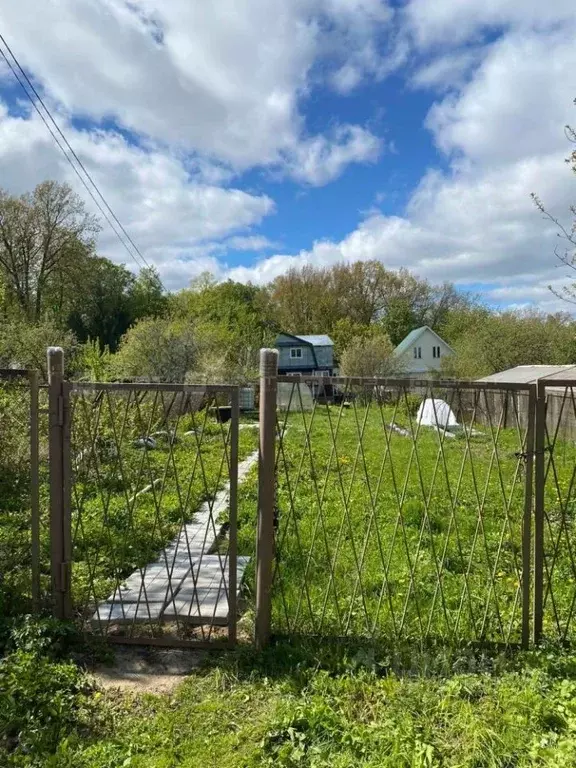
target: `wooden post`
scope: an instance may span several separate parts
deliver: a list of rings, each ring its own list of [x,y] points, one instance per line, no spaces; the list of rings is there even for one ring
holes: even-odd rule
[[[66,474],[65,467],[65,409],[64,386],[64,353],[61,347],[49,347],[47,353],[47,360],[49,399],[49,468],[50,490],[50,542],[51,564],[51,587],[54,617],[60,619],[65,619],[70,615],[69,598],[68,560],[66,556],[67,542],[71,532],[66,530],[65,489]]]
[[[276,349],[262,349],[260,353],[260,404],[259,437],[260,441],[259,460],[259,484],[256,571],[256,604],[255,641],[257,649],[262,649],[268,644],[271,631],[271,604],[274,554],[275,465],[276,461],[275,449],[276,427],[278,353]]]

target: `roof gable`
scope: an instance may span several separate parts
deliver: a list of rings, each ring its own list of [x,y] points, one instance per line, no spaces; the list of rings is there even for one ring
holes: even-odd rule
[[[412,330],[399,344],[394,351],[395,354],[399,355],[408,351],[412,345],[416,343],[424,333],[428,331],[432,335],[441,342],[453,352],[454,350],[432,329],[428,326],[422,326],[422,327]]]

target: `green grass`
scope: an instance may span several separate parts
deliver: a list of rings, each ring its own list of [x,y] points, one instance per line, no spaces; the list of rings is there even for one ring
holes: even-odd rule
[[[247,649],[211,657],[174,692],[166,696],[105,694],[90,690],[65,662],[53,660],[53,678],[47,676],[50,664],[45,661],[38,666],[45,690],[19,736],[0,744],[0,760],[3,765],[72,768],[207,768],[246,768],[269,765],[292,768],[514,768],[565,766],[576,764],[576,657],[567,654],[542,652],[520,656],[482,656],[472,652],[424,654],[412,651],[394,661],[381,648],[306,642],[295,644],[282,642],[259,654]],[[9,657],[9,664],[24,675],[23,682],[36,690],[38,681],[31,675],[30,651]],[[9,728],[15,703],[0,711],[0,735]],[[6,666],[0,668],[0,697],[12,679]],[[46,701],[49,692],[61,708],[51,713]],[[21,744],[35,744],[32,752],[21,749]],[[47,718],[51,728],[40,729]]]

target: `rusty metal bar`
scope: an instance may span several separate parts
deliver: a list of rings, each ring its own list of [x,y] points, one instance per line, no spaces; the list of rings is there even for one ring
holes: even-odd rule
[[[351,386],[378,387],[391,390],[406,388],[412,390],[420,388],[429,388],[432,383],[434,389],[478,390],[524,392],[528,393],[531,385],[526,383],[506,382],[493,382],[471,381],[415,379],[405,378],[372,378],[323,376],[302,374],[294,374],[290,375],[281,375],[277,377],[278,383],[288,383],[292,384],[303,383],[319,383],[338,385],[344,389]]]
[[[239,392],[237,388],[231,395],[231,411],[229,474],[229,537],[228,554],[228,598],[229,604],[228,627],[228,637],[230,645],[235,645],[237,637],[237,514],[238,488],[238,460],[239,438]]]
[[[38,418],[39,413],[38,404],[38,374],[35,370],[28,373],[29,383],[30,409],[30,490],[31,512],[31,586],[33,610],[37,613],[40,607],[40,517],[39,494],[39,441]]]
[[[532,385],[529,392],[526,435],[524,448],[526,457],[525,464],[525,489],[522,540],[522,646],[525,650],[530,644],[531,610],[530,598],[531,594],[531,558],[532,537],[533,491],[534,452],[536,393],[536,386]]]
[[[28,377],[30,372],[26,369],[0,369],[0,378],[6,379],[13,378],[24,378]]]
[[[544,530],[545,478],[545,448],[546,426],[546,383],[540,379],[537,384],[537,396],[535,406],[535,436],[534,441],[535,451],[534,532],[534,576],[533,605],[533,642],[537,645],[541,642],[543,626],[543,610]]]
[[[164,383],[130,383],[122,382],[118,383],[102,382],[71,382],[71,391],[76,392],[122,391],[151,392],[167,392],[197,394],[202,393],[215,393],[230,394],[235,390],[235,385],[223,385],[199,384],[195,385]]]
[[[171,636],[141,637],[128,636],[108,634],[106,637],[106,642],[120,645],[130,645],[146,647],[151,646],[173,648],[188,648],[212,650],[224,650],[229,649],[229,644],[226,639],[222,640],[218,639],[211,640],[195,639],[184,639]],[[89,633],[85,633],[87,638],[93,637]]]
[[[62,471],[63,489],[62,493],[63,507],[62,519],[63,531],[62,539],[63,547],[63,562],[62,569],[63,573],[64,609],[65,618],[72,618],[72,541],[72,477],[70,399],[70,385],[67,381],[62,384],[62,413],[63,429],[62,452]]]
[[[260,353],[260,431],[259,482],[257,543],[256,562],[256,606],[255,639],[257,648],[263,648],[268,644],[271,630],[271,609],[274,545],[275,460],[277,389],[278,350],[273,349],[262,349]]]

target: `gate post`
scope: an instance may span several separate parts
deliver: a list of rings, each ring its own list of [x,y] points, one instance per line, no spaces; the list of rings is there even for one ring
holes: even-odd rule
[[[278,352],[274,349],[261,349],[260,354],[259,472],[258,515],[256,561],[256,601],[255,642],[257,648],[262,649],[268,644],[271,630],[271,608],[274,550],[275,467],[276,459],[275,452],[277,391]]]
[[[532,518],[534,511],[533,477],[534,471],[535,433],[537,390],[535,385],[530,385],[528,395],[527,419],[525,441],[525,484],[524,509],[522,531],[522,648],[527,649],[530,644],[531,611],[533,607],[530,603],[532,574]]]
[[[545,494],[545,460],[546,418],[546,390],[544,380],[539,380],[537,384],[536,414],[535,425],[535,486],[534,541],[534,568],[533,641],[536,646],[541,642],[543,626],[544,596],[544,516]]]
[[[70,618],[71,612],[69,573],[69,543],[71,534],[67,506],[67,485],[68,475],[65,458],[68,453],[65,443],[69,437],[65,428],[67,405],[65,401],[64,368],[64,353],[61,347],[49,347],[47,351],[47,360],[49,399],[49,468],[50,490],[50,546],[51,568],[51,588],[54,617],[60,619]]]

